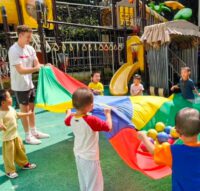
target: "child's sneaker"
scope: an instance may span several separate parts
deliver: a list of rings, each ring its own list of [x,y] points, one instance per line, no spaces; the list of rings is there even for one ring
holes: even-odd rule
[[[31,165],[31,163],[27,163],[25,166],[24,165],[22,169],[29,170],[36,168],[36,164],[32,163]]]
[[[31,134],[32,132],[32,136],[33,136],[37,139],[41,139],[48,138],[51,136],[49,134],[43,133],[37,130],[32,130]]]
[[[18,178],[18,174],[15,172],[11,173],[7,173],[6,176],[12,179],[16,178],[17,176]]]

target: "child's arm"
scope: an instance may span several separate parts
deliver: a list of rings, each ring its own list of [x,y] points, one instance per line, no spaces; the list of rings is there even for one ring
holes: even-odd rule
[[[151,152],[152,156],[154,154],[154,150],[155,148],[154,144],[152,144],[145,133],[140,131],[139,133],[138,131],[138,139],[140,139],[146,147],[150,154]]]
[[[64,121],[66,126],[71,126],[71,122],[72,114],[71,109],[68,109],[66,112],[66,116]]]
[[[26,113],[22,112],[17,112],[17,117],[20,118],[26,117],[32,115],[33,113],[31,110],[30,111]]]
[[[199,97],[200,95],[200,94],[196,88],[195,87],[194,91]]]
[[[175,85],[171,87],[171,91],[174,91],[175,89],[179,89],[179,86],[177,85]]]
[[[66,118],[67,118],[72,114],[71,109],[68,109],[66,112]]]
[[[108,125],[111,132],[112,129],[112,122],[111,113],[111,109],[107,108],[105,108],[104,111],[104,113],[106,117],[106,122]]]

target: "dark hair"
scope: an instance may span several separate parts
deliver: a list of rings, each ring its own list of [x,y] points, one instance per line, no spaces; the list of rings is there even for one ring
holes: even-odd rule
[[[101,74],[101,72],[99,71],[94,71],[93,73],[92,71],[91,77],[93,77],[96,73]]]
[[[4,90],[0,90],[0,105],[2,105],[2,102],[5,101],[6,101],[6,92],[7,92],[9,91],[2,89]]]
[[[181,109],[177,114],[175,120],[176,128],[179,133],[187,137],[191,137],[199,134],[200,132],[200,115],[198,110],[191,108],[183,108],[185,109]]]
[[[26,25],[20,25],[18,26],[17,27],[17,34],[19,35],[21,33],[25,32],[32,33],[32,29]]]
[[[139,74],[135,74],[134,77],[134,79],[139,79],[140,81],[141,77]]]
[[[93,103],[93,95],[91,91],[87,88],[79,88],[73,93],[72,98],[72,102],[75,109],[81,109],[88,105]]]

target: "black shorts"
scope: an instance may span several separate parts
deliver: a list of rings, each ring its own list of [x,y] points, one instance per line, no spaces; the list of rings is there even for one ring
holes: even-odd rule
[[[32,90],[24,91],[16,91],[14,92],[16,97],[16,99],[18,103],[18,104],[27,105],[30,103],[34,103],[35,96],[36,92],[35,94],[35,89],[30,89]]]

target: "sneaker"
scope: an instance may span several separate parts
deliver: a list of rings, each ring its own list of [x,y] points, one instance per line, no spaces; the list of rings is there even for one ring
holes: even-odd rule
[[[40,144],[41,144],[41,141],[37,139],[33,136],[27,136],[25,140],[26,143],[29,144],[35,145]]]
[[[15,172],[11,173],[7,173],[6,176],[12,179],[16,178],[17,176],[18,178],[18,174]]]
[[[48,138],[51,136],[49,134],[43,133],[39,131],[36,130],[35,132],[32,132],[32,135],[37,139],[41,139]]]
[[[31,165],[31,163],[27,163],[25,166],[24,165],[22,169],[26,170],[30,170],[36,168],[36,164],[32,163]]]

